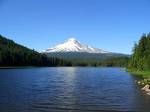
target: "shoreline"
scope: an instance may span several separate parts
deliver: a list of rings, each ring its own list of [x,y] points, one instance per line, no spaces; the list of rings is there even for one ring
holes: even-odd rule
[[[141,71],[134,69],[127,69],[125,70],[133,75],[140,77],[144,79],[149,79],[150,77],[150,71]]]
[[[111,66],[113,67],[101,66],[0,66],[0,69],[10,69],[21,68],[19,69],[24,68],[38,68],[51,67],[82,67],[86,68],[90,67],[97,68],[101,67],[114,68],[114,67],[117,68],[122,68],[124,70],[126,69],[123,67]]]
[[[41,68],[42,66],[7,66],[5,67],[0,67],[0,69],[17,69],[30,68]],[[43,67],[44,67],[45,66],[43,66]]]
[[[150,95],[150,71],[141,71],[133,69],[127,69],[127,72],[131,73],[131,74],[141,78],[141,80],[136,81],[137,84],[142,87],[141,90],[146,92],[147,95]]]
[[[0,67],[0,69],[16,69],[29,68],[34,68],[32,67]]]

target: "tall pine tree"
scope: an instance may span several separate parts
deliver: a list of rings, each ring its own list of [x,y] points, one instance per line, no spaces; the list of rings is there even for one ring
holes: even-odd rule
[[[133,53],[131,59],[129,63],[129,67],[132,68],[139,70],[150,70],[150,34],[146,35],[147,34],[144,34],[139,41],[137,45],[136,43],[133,50]]]

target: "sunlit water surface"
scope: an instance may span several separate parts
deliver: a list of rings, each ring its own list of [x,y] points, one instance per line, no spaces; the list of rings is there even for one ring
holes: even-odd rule
[[[125,72],[123,68],[104,68],[84,67],[86,68],[78,67],[53,67],[51,68],[37,68],[15,69],[0,69],[0,112],[99,112],[104,111],[108,112],[117,111],[150,112],[150,96],[148,96],[142,92],[135,82],[136,78],[129,74],[130,73]]]

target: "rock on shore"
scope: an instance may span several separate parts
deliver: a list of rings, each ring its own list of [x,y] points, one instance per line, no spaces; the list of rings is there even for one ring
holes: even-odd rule
[[[150,79],[145,79],[141,81],[136,82],[140,85],[143,86],[144,86],[141,90],[145,91],[146,93],[147,91],[147,95],[150,95]]]

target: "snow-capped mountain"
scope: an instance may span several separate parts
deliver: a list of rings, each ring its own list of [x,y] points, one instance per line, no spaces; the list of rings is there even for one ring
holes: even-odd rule
[[[51,48],[49,48],[43,51],[43,53],[47,53],[60,52],[79,52],[94,53],[110,53],[110,52],[105,51],[101,49],[91,47],[91,46],[86,45],[82,44],[74,38],[71,38],[69,39],[63,43]]]
[[[59,44],[54,47],[46,49],[47,50],[45,50],[41,52],[49,57],[55,57],[60,58],[66,60],[84,61],[86,62],[87,60],[90,61],[98,61],[103,60],[110,59],[114,57],[127,57],[127,55],[121,54],[110,52],[105,51],[101,49],[90,47],[92,46],[85,45],[80,43],[80,42],[73,38],[71,38],[69,39],[63,43]]]

